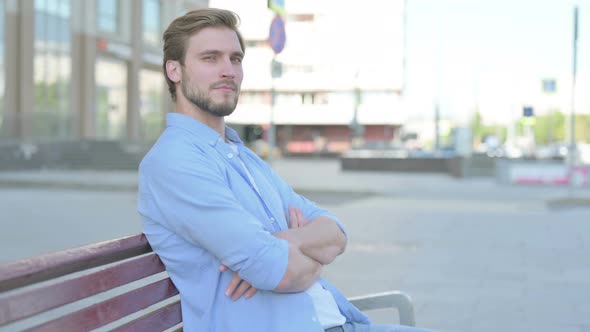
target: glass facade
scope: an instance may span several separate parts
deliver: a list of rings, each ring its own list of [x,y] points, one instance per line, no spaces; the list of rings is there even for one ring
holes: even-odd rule
[[[6,117],[5,108],[5,82],[6,78],[5,73],[5,27],[6,21],[5,0],[0,0],[0,137],[7,136],[8,132],[5,121]]]
[[[140,73],[140,138],[146,141],[155,141],[162,131],[164,127],[164,113],[162,110],[162,97],[164,82],[164,78],[161,72],[157,71],[144,69]]]
[[[160,0],[143,0],[143,39],[145,44],[150,47],[159,48],[161,44],[161,33],[162,29],[161,18],[161,7]]]
[[[26,1],[0,0],[0,140],[60,141],[84,139],[115,140],[141,140],[151,143],[163,129],[167,91],[161,71],[161,36],[164,25],[180,7],[197,7],[203,2],[191,0],[136,0],[132,1],[112,0],[34,0]],[[136,17],[141,18],[143,23],[135,22]],[[136,37],[141,38],[143,46],[137,42]]]
[[[70,0],[35,0],[34,61],[34,109],[32,115],[32,136],[42,138],[65,138],[72,136],[73,118],[69,101],[69,95],[71,76],[71,43]]]
[[[97,27],[101,32],[105,32],[111,34],[117,34],[120,30],[120,5],[119,0],[97,0]]]
[[[127,62],[111,58],[99,57],[96,62],[95,68],[96,88],[96,115],[95,120],[96,138],[103,139],[124,139],[126,132],[127,100]]]

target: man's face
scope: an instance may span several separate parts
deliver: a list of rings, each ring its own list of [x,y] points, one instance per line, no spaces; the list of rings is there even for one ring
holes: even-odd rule
[[[219,117],[230,115],[236,108],[243,76],[242,61],[244,55],[239,42],[236,32],[230,29],[221,27],[203,29],[189,39],[188,46],[185,58],[185,63],[182,67],[181,91],[186,99],[203,111]]]

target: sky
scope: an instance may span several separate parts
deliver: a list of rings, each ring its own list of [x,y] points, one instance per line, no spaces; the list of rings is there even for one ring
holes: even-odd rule
[[[485,120],[491,123],[502,123],[518,117],[524,104],[535,105],[535,112],[540,113],[556,107],[566,113],[570,113],[572,77],[573,13],[575,4],[579,7],[578,63],[576,94],[576,111],[590,113],[590,103],[584,93],[590,86],[590,0],[407,0],[407,41],[406,104],[411,112],[409,119],[418,120],[432,118],[434,114],[434,105],[438,101],[442,117],[465,123],[477,108],[484,114]],[[557,93],[553,95],[543,95],[541,81],[545,78],[557,79]]]
[[[475,112],[479,111],[486,123],[504,125],[515,122],[521,117],[523,106],[532,106],[537,115],[556,109],[569,114],[572,109],[572,74],[573,16],[574,6],[579,6],[578,66],[575,95],[575,110],[579,113],[590,113],[590,81],[590,0],[367,0],[362,2],[344,2],[336,0],[286,0],[287,10],[296,11],[296,7],[314,6],[317,11],[333,12],[343,20],[332,22],[334,32],[328,34],[328,45],[347,45],[358,51],[356,59],[349,48],[334,56],[334,47],[322,51],[332,62],[343,61],[353,67],[376,63],[375,54],[390,54],[387,48],[403,49],[394,20],[402,20],[391,2],[406,3],[406,69],[403,75],[394,70],[396,78],[388,77],[386,66],[380,67],[382,77],[398,86],[397,76],[404,76],[405,88],[401,104],[404,123],[433,121],[436,104],[443,120],[451,120],[453,125],[467,125]],[[247,16],[254,3],[235,0],[210,0],[210,4],[224,4],[233,10],[237,10],[247,23],[242,29],[257,30],[264,39],[268,31],[268,22]],[[547,94],[542,91],[542,79],[554,79],[558,86],[555,94]],[[313,51],[316,47],[307,40],[302,48],[308,56],[318,57]],[[287,35],[287,47],[284,54],[289,53],[294,38]],[[395,55],[390,61],[394,66],[402,61]],[[256,0],[256,6],[266,6],[266,0]],[[355,24],[348,25],[344,23],[353,20]]]

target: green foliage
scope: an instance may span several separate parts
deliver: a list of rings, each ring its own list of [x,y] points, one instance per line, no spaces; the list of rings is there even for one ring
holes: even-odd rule
[[[565,121],[566,119],[564,114],[555,110],[544,115],[536,116],[536,119],[534,127],[535,142],[542,145],[557,141],[564,141],[565,137],[565,127],[566,129]]]
[[[108,116],[110,107],[109,102],[108,89],[99,87],[97,90],[96,99],[97,106],[96,113],[96,133],[98,137],[104,138],[109,137],[109,121]]]
[[[575,123],[576,131],[576,140],[588,143],[590,142],[590,114],[579,114],[577,115],[576,116],[576,125]]]
[[[140,112],[141,116],[140,130],[142,140],[155,141],[163,130],[164,126],[164,116],[161,111],[162,99],[161,91],[157,91],[149,91],[147,95],[147,100],[142,102],[142,108]]]
[[[61,80],[48,84],[41,82],[35,82],[34,94],[35,98],[34,111],[32,114],[32,135],[36,137],[48,138],[67,137],[72,135],[72,115],[69,105],[69,90],[70,82]]]
[[[569,137],[566,137],[570,119],[569,114],[565,114],[555,109],[545,114],[536,116],[526,122],[521,118],[514,124],[515,132],[517,136],[525,135],[526,131],[525,127],[528,125],[532,126],[536,144],[543,145],[553,142],[558,142],[569,141]],[[475,112],[471,122],[471,127],[473,134],[474,142],[481,142],[487,135],[497,135],[502,142],[507,138],[507,128],[503,126],[486,125],[482,124],[481,115],[477,112]],[[576,114],[576,140],[583,142],[590,142],[590,114]]]
[[[482,142],[486,137],[494,135],[498,137],[500,141],[505,141],[507,134],[507,129],[505,126],[495,125],[484,125],[482,122],[481,115],[478,110],[474,114],[470,125],[474,142]]]
[[[482,140],[483,130],[483,126],[480,112],[476,111],[473,115],[470,125],[471,130],[472,132],[472,136],[474,141],[479,142]]]

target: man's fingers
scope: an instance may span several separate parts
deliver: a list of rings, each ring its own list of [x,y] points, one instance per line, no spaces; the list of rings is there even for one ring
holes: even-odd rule
[[[233,277],[229,284],[228,285],[224,294],[227,296],[231,296],[239,285],[242,280],[239,276],[237,272],[235,272]]]
[[[251,298],[257,292],[256,288],[252,287],[250,283],[244,280],[239,277],[238,273],[234,273],[234,275],[227,288],[226,287],[225,296],[231,296],[231,299],[234,301],[238,300],[242,295],[247,299]]]
[[[238,300],[247,290],[251,288],[251,287],[250,283],[242,279],[238,287],[233,293],[231,298],[234,301]]]
[[[221,264],[219,268],[220,272],[224,272],[228,270],[229,269],[226,265],[222,264]]]
[[[289,214],[290,228],[297,228],[300,226],[297,214],[296,208],[290,206],[289,209]]]
[[[296,212],[299,222],[300,227],[301,227],[307,224],[308,222],[307,218],[304,216],[301,210],[301,209],[296,208]]]
[[[254,287],[250,287],[246,292],[244,295],[245,298],[248,299],[255,295],[257,291],[258,290]]]

